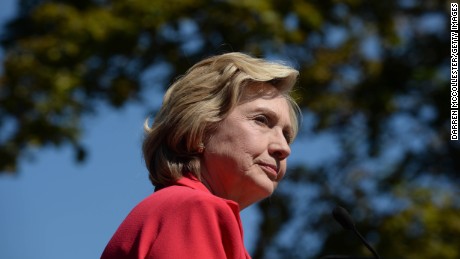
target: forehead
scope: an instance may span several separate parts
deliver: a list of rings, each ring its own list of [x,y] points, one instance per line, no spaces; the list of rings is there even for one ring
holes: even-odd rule
[[[238,105],[242,105],[251,102],[253,106],[257,104],[260,106],[267,106],[272,108],[272,110],[279,109],[285,110],[293,114],[293,109],[289,102],[281,91],[271,84],[262,82],[260,83],[255,83],[247,85],[242,91],[241,95],[238,102]],[[269,101],[265,103],[263,100]]]
[[[263,113],[272,117],[276,119],[280,125],[281,123],[283,127],[293,132],[295,131],[293,125],[294,122],[292,116],[291,108],[287,99],[281,94],[275,96],[271,95],[260,95],[257,97],[251,98],[239,103],[236,107],[236,109],[245,114],[249,115],[253,115],[256,113]]]
[[[282,116],[288,118],[290,128],[294,134],[294,136],[296,135],[299,127],[298,112],[296,105],[292,100],[288,100],[289,97],[285,97],[286,93],[283,91],[281,91],[276,87],[268,82],[257,82],[245,86],[242,90],[240,94],[239,99],[237,106],[240,106],[246,103],[253,101],[260,100],[253,103],[253,105],[258,103],[262,100],[268,100],[278,98],[278,102],[280,103],[281,110],[287,110],[289,114],[288,116]],[[273,106],[269,104],[268,107]],[[285,101],[281,101],[282,98]],[[272,107],[272,111],[275,107]]]
[[[256,98],[251,98],[239,103],[237,107],[244,110],[257,111],[265,111],[275,113],[280,116],[287,116],[288,118],[290,108],[287,99],[282,95],[280,94],[275,96],[267,95],[263,95]]]
[[[282,94],[279,89],[278,89],[273,85],[269,83],[265,82],[262,82],[258,83],[251,83],[247,85],[242,90],[241,95],[238,103],[242,103],[261,98],[266,99],[274,98],[280,96],[282,96]]]

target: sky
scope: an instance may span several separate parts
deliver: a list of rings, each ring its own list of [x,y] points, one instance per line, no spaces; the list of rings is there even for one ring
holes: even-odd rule
[[[16,259],[39,258],[55,259],[53,258],[98,258],[117,227],[135,205],[154,191],[142,161],[141,146],[146,107],[139,104],[131,104],[121,110],[113,110],[101,105],[96,116],[84,118],[84,134],[81,140],[90,153],[85,164],[75,164],[72,150],[68,147],[58,148],[47,148],[33,151],[33,159],[22,160],[19,173],[15,175],[0,174],[0,258]],[[301,160],[305,153],[311,153],[307,157],[312,161],[319,162],[332,154],[316,152],[320,146],[327,146],[327,139],[319,138],[308,145],[309,149],[300,151],[301,142],[292,147],[292,160]],[[242,218],[247,248],[251,252],[255,231],[260,215],[253,205],[242,212]],[[0,11],[0,23],[1,29],[6,20],[15,14],[16,0],[2,0]],[[154,106],[160,104],[161,94],[151,93]]]

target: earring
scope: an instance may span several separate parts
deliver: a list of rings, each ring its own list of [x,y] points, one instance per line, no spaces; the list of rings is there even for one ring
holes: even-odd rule
[[[197,152],[201,154],[201,152],[202,154],[205,148],[204,144],[202,143],[201,142],[198,146]]]

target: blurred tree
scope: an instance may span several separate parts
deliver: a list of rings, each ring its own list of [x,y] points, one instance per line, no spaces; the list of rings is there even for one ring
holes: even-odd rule
[[[297,97],[304,111],[305,119],[299,140],[310,141],[320,138],[324,144],[320,152],[324,158],[316,163],[307,158],[305,163],[294,168],[276,195],[258,206],[264,215],[253,258],[313,258],[332,253],[360,254],[365,252],[357,240],[350,238],[331,220],[330,211],[336,203],[350,208],[362,232],[387,258],[456,258],[460,249],[456,247],[460,231],[454,219],[460,215],[459,195],[460,145],[458,141],[450,141],[449,80],[449,4],[444,1],[365,1],[357,0],[335,1],[270,0],[236,1],[173,0],[167,1],[127,0],[21,0],[19,15],[10,22],[2,39],[5,55],[0,85],[0,172],[15,172],[22,158],[34,147],[73,145],[77,160],[84,161],[86,151],[79,141],[82,116],[97,112],[96,107],[102,102],[119,109],[129,101],[143,100],[142,93],[149,87],[166,87],[173,76],[184,72],[190,65],[207,56],[228,51],[243,51],[256,55],[287,59],[301,71]],[[141,81],[142,76],[160,68],[168,71],[154,83]],[[449,202],[437,203],[439,188],[448,194]]]

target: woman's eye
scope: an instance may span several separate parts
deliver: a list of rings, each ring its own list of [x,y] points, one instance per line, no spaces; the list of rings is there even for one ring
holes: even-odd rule
[[[261,123],[265,125],[268,125],[269,123],[268,119],[267,117],[263,115],[258,115],[260,116],[256,116],[255,119],[256,122]]]

